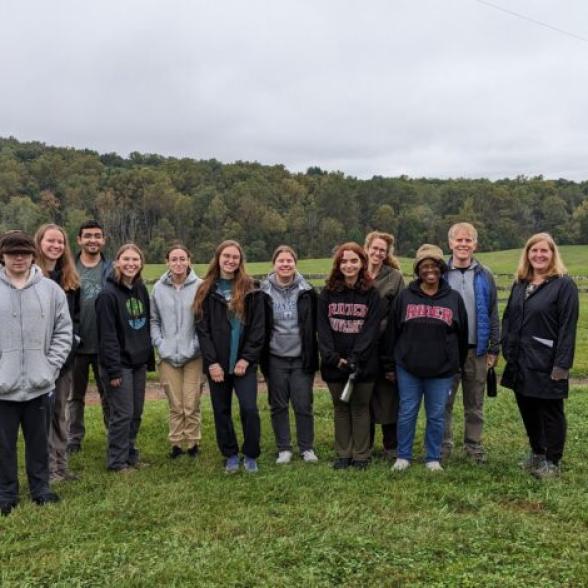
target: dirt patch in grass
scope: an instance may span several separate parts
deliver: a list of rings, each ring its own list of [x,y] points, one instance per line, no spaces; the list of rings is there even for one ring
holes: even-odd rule
[[[500,500],[501,506],[510,511],[514,512],[537,513],[541,513],[545,511],[545,505],[543,501],[537,500],[516,499]]]

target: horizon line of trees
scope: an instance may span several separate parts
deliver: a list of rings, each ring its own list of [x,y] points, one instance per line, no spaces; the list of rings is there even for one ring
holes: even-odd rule
[[[543,230],[551,233],[559,244],[588,243],[588,181],[546,180],[541,176],[499,180],[477,179],[441,179],[375,176],[367,181],[311,166],[305,173],[292,173],[282,165],[269,166],[253,162],[222,163],[216,160],[198,160],[132,152],[127,159],[115,153],[100,154],[91,150],[47,146],[40,142],[21,142],[13,137],[0,138],[0,231],[17,228],[33,233],[44,221],[64,225],[73,244],[81,222],[94,217],[105,226],[111,252],[124,242],[133,241],[143,248],[149,263],[161,262],[171,240],[180,240],[192,250],[194,262],[208,262],[219,242],[230,237],[242,243],[250,261],[268,260],[277,244],[288,243],[297,250],[301,258],[330,257],[335,244],[352,239],[362,243],[366,232],[377,229],[395,234],[397,254],[411,256],[424,241],[446,246],[448,229],[454,222],[469,221],[478,228],[480,252],[521,247],[530,235]]]

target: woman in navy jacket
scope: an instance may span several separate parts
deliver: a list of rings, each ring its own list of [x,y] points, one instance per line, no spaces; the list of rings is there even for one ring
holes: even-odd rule
[[[258,471],[257,460],[260,453],[260,419],[257,404],[257,366],[265,341],[265,296],[246,272],[244,252],[236,241],[226,240],[218,246],[194,301],[197,331],[202,353],[204,370],[208,377],[213,408],[218,447],[225,458],[225,472],[236,473],[240,466],[239,449],[231,414],[232,391],[235,390],[239,403],[244,439],[242,450],[244,455],[244,470],[252,474]]]
[[[517,278],[513,286],[503,318],[503,354],[507,362],[501,384],[514,390],[519,409],[528,437],[531,449],[530,458],[522,465],[537,478],[557,477],[566,439],[566,422],[563,399],[567,398],[569,385],[569,371],[573,363],[579,304],[576,285],[567,275],[557,247],[551,236],[546,233],[532,235],[524,247],[517,271]]]

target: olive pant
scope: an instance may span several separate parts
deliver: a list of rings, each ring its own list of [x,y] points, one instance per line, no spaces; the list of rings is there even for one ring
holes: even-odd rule
[[[335,440],[335,450],[338,458],[351,458],[358,461],[368,460],[371,454],[370,443],[370,425],[371,421],[370,410],[370,403],[374,382],[356,382],[349,403],[343,402],[339,399],[346,382],[333,382],[327,384],[333,400],[334,410]]]
[[[471,453],[483,452],[482,437],[484,418],[483,408],[487,370],[487,355],[477,356],[475,348],[469,348],[462,373],[455,376],[451,392],[445,408],[445,429],[443,443],[444,453],[448,456],[453,446],[452,412],[460,381],[461,381],[464,412],[464,448]]]

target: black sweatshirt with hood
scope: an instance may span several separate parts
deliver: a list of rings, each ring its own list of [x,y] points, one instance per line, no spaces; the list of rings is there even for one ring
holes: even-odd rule
[[[378,335],[381,318],[381,303],[380,296],[375,288],[371,287],[365,291],[355,288],[343,287],[339,292],[324,288],[319,297],[317,315],[318,338],[321,361],[321,376],[327,382],[341,382],[347,380],[350,370],[346,368],[340,369],[338,365],[340,359],[345,359],[357,368],[357,381],[364,382],[375,381],[379,366],[377,348]]]
[[[150,304],[148,292],[142,281],[136,281],[130,288],[123,283],[118,283],[113,276],[108,276],[105,286],[99,294],[95,302],[97,323],[99,363],[106,372],[110,380],[120,378],[122,368],[135,368],[146,364],[149,369],[153,369],[153,351],[150,335]]]
[[[459,372],[465,361],[468,348],[468,326],[466,309],[461,295],[450,287],[444,279],[440,280],[438,292],[431,296],[422,291],[420,287],[420,279],[410,283],[409,287],[401,291],[395,300],[381,344],[382,360],[385,372],[394,371],[397,364],[416,377],[427,378],[447,377]]]

